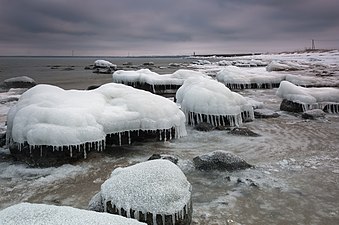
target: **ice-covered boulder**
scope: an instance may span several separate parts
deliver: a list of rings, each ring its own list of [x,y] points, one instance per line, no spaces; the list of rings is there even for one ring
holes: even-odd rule
[[[33,225],[85,225],[83,224],[90,225],[138,225],[145,224],[133,219],[131,219],[116,215],[100,213],[97,212],[79,209],[66,206],[57,206],[41,204],[22,203],[14,205],[0,211],[0,225],[19,225],[17,224]]]
[[[244,97],[237,93],[231,91],[224,85],[212,79],[200,78],[190,78],[184,82],[183,86],[179,88],[176,94],[177,101],[181,106],[181,108],[185,114],[189,124],[194,125],[204,122],[210,123],[214,126],[237,126],[241,125],[243,121],[250,120],[254,118],[252,105],[248,103]]]
[[[23,94],[17,104],[11,108],[8,114],[7,139],[10,145],[11,152],[16,158],[31,160],[33,164],[43,166],[45,160],[52,160],[46,165],[57,164],[61,160],[72,161],[86,155],[88,151],[95,149],[100,151],[104,149],[106,144],[113,145],[130,144],[134,139],[152,138],[164,140],[186,136],[185,121],[185,116],[174,102],[159,96],[121,84],[109,83],[91,91],[65,90],[58,87],[49,85],[38,85],[30,89]]]
[[[100,60],[96,60],[94,63],[94,68],[110,68],[115,70],[117,67],[118,66],[106,60],[98,59]]]
[[[157,159],[159,160],[152,160],[123,168],[118,168],[113,171],[110,178],[103,183],[101,187],[101,194],[105,212],[122,215],[130,218],[134,218],[148,224],[167,224],[171,225],[178,224],[190,224],[192,215],[191,190],[191,185],[183,173],[178,166],[168,160]]]
[[[255,118],[276,118],[280,116],[277,112],[274,111],[269,109],[264,109],[265,108],[261,109],[254,109],[254,114]]]
[[[216,77],[218,81],[224,84],[231,89],[239,89],[262,88],[271,88],[278,87],[280,82],[285,79],[285,75],[271,74],[267,72],[256,73],[252,73],[246,70],[240,68],[236,66],[228,66],[219,72],[218,72]]]
[[[183,84],[185,80],[191,77],[207,77],[207,76],[199,72],[191,70],[186,70],[182,69],[178,70],[172,74],[167,74],[161,75],[157,73],[153,72],[148,69],[141,69],[136,71],[129,71],[119,70],[113,73],[112,78],[113,76],[113,82],[118,83],[122,83],[131,86],[157,94],[175,94],[178,88]]]
[[[225,171],[223,170],[231,171],[245,169],[252,167],[252,165],[248,164],[246,161],[230,152],[222,150],[218,150],[212,152],[195,157],[193,160],[195,168],[201,170],[218,170]]]
[[[4,80],[3,83],[4,88],[10,89],[11,88],[30,88],[36,85],[37,83],[32,78],[25,76],[21,76],[19,77],[15,77]]]
[[[335,88],[306,88],[295,85],[287,81],[282,81],[276,93],[279,97],[284,99],[283,103],[288,103],[295,106],[291,108],[302,108],[302,110],[292,110],[295,112],[300,112],[313,109],[317,109],[332,108],[331,113],[339,113],[339,89]],[[281,110],[292,111],[288,109],[291,107],[284,107],[283,108],[281,104]]]
[[[172,155],[164,154],[160,154],[156,153],[152,155],[148,160],[162,159],[171,161],[172,163],[177,164],[178,162],[178,157]]]
[[[319,109],[315,109],[311,110],[308,110],[304,112],[303,111],[302,118],[307,119],[314,119],[312,120],[319,118],[324,118],[326,114],[323,110]]]

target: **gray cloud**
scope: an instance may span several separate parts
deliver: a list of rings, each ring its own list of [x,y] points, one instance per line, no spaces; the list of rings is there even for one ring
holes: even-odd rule
[[[79,54],[86,54],[119,55],[128,53],[135,54],[189,54],[194,51],[205,53],[267,51],[280,49],[284,50],[307,47],[312,39],[336,39],[339,35],[339,15],[336,11],[339,7],[339,2],[335,0],[244,0],[240,1],[222,0],[121,0],[114,1],[110,0],[94,1],[90,0],[0,0],[0,55],[17,54],[63,54],[68,54],[71,48]],[[332,47],[339,47],[339,42],[331,42]]]

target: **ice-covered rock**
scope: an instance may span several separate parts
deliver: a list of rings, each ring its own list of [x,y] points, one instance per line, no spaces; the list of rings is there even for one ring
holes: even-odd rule
[[[150,224],[174,224],[190,224],[192,215],[191,190],[191,186],[186,177],[178,166],[168,160],[157,159],[159,160],[152,160],[124,168],[118,168],[113,171],[110,178],[101,185],[101,193],[104,205],[105,212],[122,215],[130,218],[134,218],[140,221]]]
[[[282,81],[276,93],[279,97],[300,105],[302,106],[302,111],[314,109],[322,109],[326,107],[328,108],[332,107],[334,113],[339,113],[339,89],[335,88],[306,88],[295,85],[287,81]],[[284,109],[280,109],[288,111],[288,107]]]
[[[324,118],[326,114],[323,110],[319,109],[315,109],[311,110],[308,110],[302,113],[302,118],[307,119],[311,119]]]
[[[230,132],[230,134],[234,135],[245,136],[257,137],[260,136],[260,135],[252,131],[248,128],[244,127],[237,127],[233,129]]]
[[[178,88],[183,84],[185,80],[191,77],[207,77],[207,76],[199,72],[191,70],[187,70],[183,69],[178,70],[172,74],[167,74],[161,75],[157,73],[153,72],[148,69],[142,69],[135,71],[129,71],[119,70],[113,73],[112,78],[113,76],[113,82],[118,83],[122,83],[140,89],[152,92],[152,93],[169,96],[171,93],[174,97]]]
[[[94,63],[94,68],[110,68],[115,70],[117,67],[118,66],[106,60],[98,59],[100,60],[96,60]]]
[[[231,89],[239,89],[262,88],[271,88],[278,87],[280,82],[285,79],[285,75],[272,74],[264,73],[260,74],[256,73],[250,73],[250,72],[235,66],[228,66],[219,72],[218,72],[216,77],[218,81],[224,84]]]
[[[272,110],[268,109],[254,109],[254,114],[255,118],[276,118],[280,116],[278,113]]]
[[[104,212],[104,207],[102,198],[101,193],[100,191],[94,195],[91,199],[88,205],[87,209],[93,211],[100,212]]]
[[[31,225],[76,225],[123,225],[138,225],[145,224],[133,219],[131,219],[116,215],[102,213],[74,208],[66,206],[57,206],[41,204],[22,203],[14,205],[0,211],[0,225],[16,225],[20,224]]]
[[[121,84],[109,83],[91,91],[66,90],[50,85],[38,85],[30,89],[23,94],[17,104],[11,108],[8,114],[7,139],[10,144],[10,149],[12,154],[19,157],[24,156],[28,159],[32,159],[34,163],[44,163],[35,160],[51,158],[51,164],[55,160],[53,156],[57,156],[57,160],[61,159],[74,160],[82,156],[86,157],[86,153],[92,149],[103,150],[106,143],[112,145],[130,144],[134,138],[143,137],[150,137],[164,140],[186,136],[185,121],[185,116],[174,102],[159,96]]]
[[[223,170],[231,171],[245,169],[252,167],[252,165],[248,164],[246,161],[230,152],[222,150],[218,150],[212,152],[195,157],[193,160],[195,168],[201,170],[218,170],[225,171]]]
[[[37,83],[32,78],[25,76],[21,76],[19,77],[15,77],[4,80],[3,83],[4,88],[10,89],[11,88],[30,88],[36,85]]]
[[[178,90],[176,94],[177,101],[181,106],[181,108],[185,114],[189,124],[194,125],[204,122],[210,123],[214,126],[237,126],[241,125],[243,121],[254,118],[252,105],[248,103],[244,97],[237,93],[230,91],[225,85],[213,80],[199,77],[201,78],[193,78],[187,79],[184,83]]]

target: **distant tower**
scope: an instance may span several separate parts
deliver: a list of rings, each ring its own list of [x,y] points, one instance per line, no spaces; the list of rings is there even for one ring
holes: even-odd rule
[[[312,48],[310,49],[315,50],[315,41],[316,40],[312,39]]]

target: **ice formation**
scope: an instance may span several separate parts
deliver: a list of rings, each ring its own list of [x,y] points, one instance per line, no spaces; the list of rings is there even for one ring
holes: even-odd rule
[[[190,77],[207,77],[203,74],[192,70],[186,70],[182,69],[178,70],[172,74],[160,75],[147,69],[141,69],[136,71],[128,71],[120,70],[113,73],[113,82],[126,84],[131,86],[136,87],[153,92],[153,93],[157,93],[156,86],[164,86],[163,89],[173,89],[177,90],[183,83],[183,82]],[[148,86],[142,88],[141,86],[147,84]]]
[[[168,160],[158,159],[141,163],[125,168],[118,168],[113,171],[110,178],[101,185],[101,193],[105,209],[107,212],[107,207],[111,207],[117,210],[118,214],[122,214],[123,209],[126,213],[127,217],[135,218],[139,220],[140,212],[144,215],[148,213],[152,213],[153,219],[153,224],[157,224],[157,214],[163,216],[162,222],[165,224],[164,215],[172,215],[172,225],[176,220],[183,219],[185,212],[187,213],[191,205],[191,186],[186,177],[178,166]]]
[[[303,66],[300,62],[286,61],[279,61],[273,60],[267,65],[266,70],[269,71],[287,71],[296,70],[300,70],[308,68],[308,66],[304,65]]]
[[[243,120],[251,119],[251,121],[254,117],[252,105],[248,103],[244,97],[237,93],[231,91],[224,85],[214,80],[202,78],[190,78],[184,82],[183,86],[180,87],[176,95],[177,101],[181,106],[182,109],[185,114],[189,124],[195,125],[201,122],[206,122],[216,126],[224,126],[228,125],[233,126],[238,126],[242,124]]]
[[[108,61],[104,60],[97,60],[94,62],[94,66],[96,67],[103,68],[111,68],[116,69],[117,67],[118,66]]]
[[[20,224],[31,225],[76,225],[122,225],[120,224],[129,225],[138,225],[145,224],[133,219],[131,219],[116,215],[101,213],[86,210],[78,209],[66,206],[57,206],[41,204],[21,203],[7,208],[0,211],[0,225],[16,225]]]
[[[339,89],[335,88],[306,88],[295,85],[287,81],[282,81],[278,89],[276,94],[280,97],[287,100],[301,104],[303,108],[303,111],[314,109],[324,108],[327,107],[327,111],[331,113],[339,113]]]
[[[7,142],[12,143],[18,143],[23,146],[26,143],[31,146],[52,146],[56,148],[70,147],[90,149],[95,144],[97,149],[102,150],[105,146],[105,140],[109,135],[126,133],[144,131],[161,131],[165,132],[174,130],[176,139],[186,135],[185,124],[185,117],[175,103],[165,98],[121,84],[110,83],[102,86],[94,90],[87,91],[73,90],[64,90],[58,87],[49,85],[38,85],[30,89],[23,94],[16,105],[11,108],[8,114]]]
[[[238,67],[234,66],[228,66],[219,72],[218,72],[216,77],[218,81],[224,84],[229,88],[233,89],[264,88],[269,88],[278,87],[280,82],[285,79],[285,75],[271,74],[263,74],[251,73]]]

